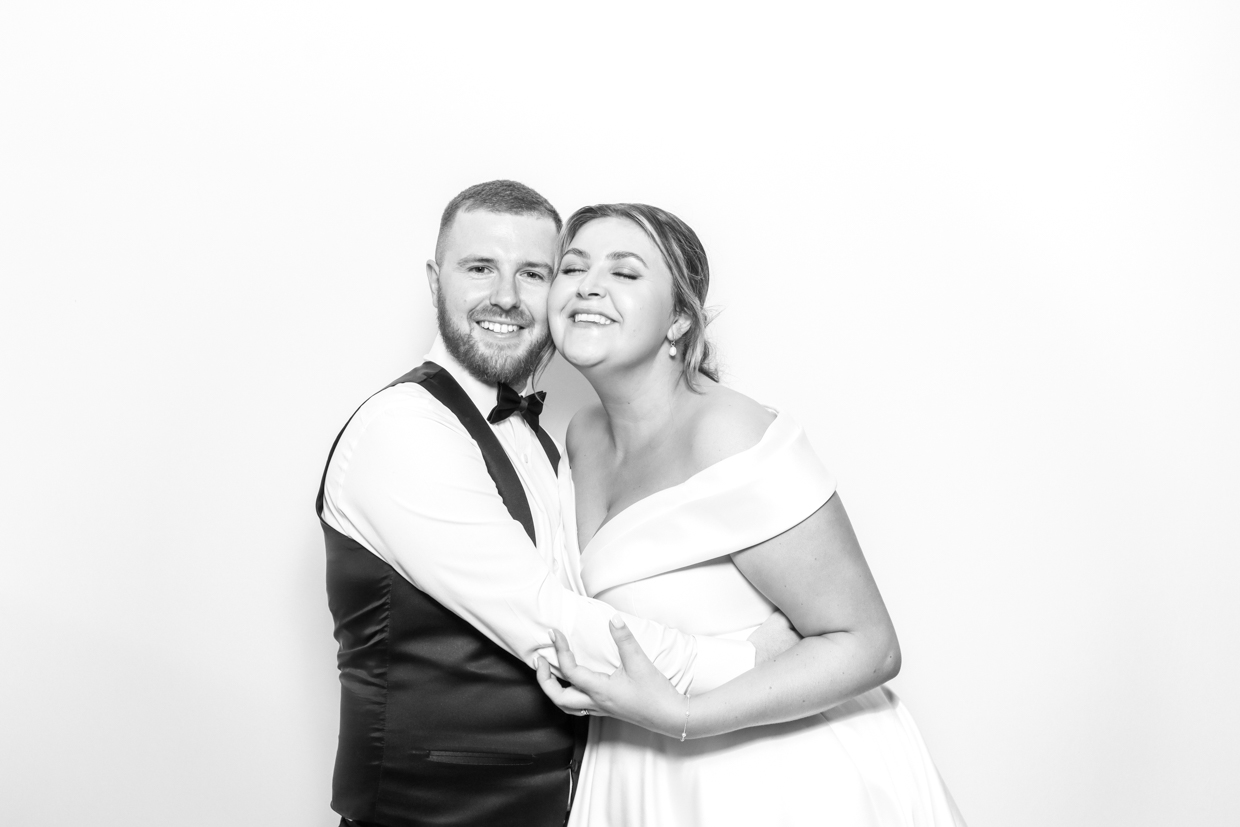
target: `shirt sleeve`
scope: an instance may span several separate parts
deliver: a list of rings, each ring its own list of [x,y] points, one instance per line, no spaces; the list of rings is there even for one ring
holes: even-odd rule
[[[539,653],[555,664],[554,650],[548,650],[550,629],[557,628],[566,635],[579,664],[608,674],[620,666],[618,652],[607,626],[616,609],[566,588],[551,563],[539,553],[520,524],[510,516],[476,444],[452,414],[426,393],[379,394],[366,403],[348,426],[329,467],[324,509],[343,532],[363,544],[416,586],[529,666]],[[754,647],[747,642],[689,635],[640,618],[623,615],[637,639],[656,666],[681,691],[704,692],[753,667]]]

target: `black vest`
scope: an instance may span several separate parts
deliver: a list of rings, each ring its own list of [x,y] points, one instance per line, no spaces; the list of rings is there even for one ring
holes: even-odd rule
[[[340,732],[333,782],[332,808],[347,818],[391,827],[564,824],[585,737],[584,721],[564,714],[539,690],[533,670],[416,587],[365,547],[322,522],[326,542],[328,601],[335,623],[341,686]],[[480,447],[488,469],[510,513],[535,541],[532,514],[516,471],[485,419],[450,374],[428,361],[391,384],[417,382],[456,415]],[[560,459],[553,443],[540,428],[537,434],[554,468]],[[315,507],[322,521],[323,483]],[[339,434],[328,456],[328,465],[340,439]]]

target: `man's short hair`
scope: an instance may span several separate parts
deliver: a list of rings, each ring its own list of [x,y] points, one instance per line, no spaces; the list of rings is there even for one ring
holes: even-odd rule
[[[457,214],[462,211],[481,210],[510,215],[534,215],[547,217],[553,220],[557,233],[562,229],[562,222],[558,213],[549,201],[528,186],[511,180],[496,180],[474,185],[461,192],[449,202],[442,215],[436,244],[435,259],[437,264],[442,264],[442,252],[446,235]]]

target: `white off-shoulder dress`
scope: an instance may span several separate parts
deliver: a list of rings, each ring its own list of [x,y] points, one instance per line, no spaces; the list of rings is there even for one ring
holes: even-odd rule
[[[683,743],[613,718],[594,717],[569,827],[728,827],[732,825],[831,825],[835,827],[922,827],[964,824],[907,710],[890,690],[881,686],[820,714],[798,721],[758,727]],[[641,500],[606,522],[581,555],[582,577],[588,593],[620,609],[691,633],[744,638],[776,609],[732,564],[729,555],[775,536],[809,517],[834,494],[834,483],[795,422],[780,413],[757,445],[707,468],[682,483]],[[578,537],[574,524],[567,536]]]

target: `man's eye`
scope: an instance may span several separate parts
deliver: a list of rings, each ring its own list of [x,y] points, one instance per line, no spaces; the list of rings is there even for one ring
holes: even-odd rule
[[[525,276],[532,279],[541,281],[546,280],[546,275],[539,271],[524,271],[523,274]]]
[[[473,273],[480,274],[488,272],[488,268],[483,265],[473,265],[467,268],[467,272]]]

